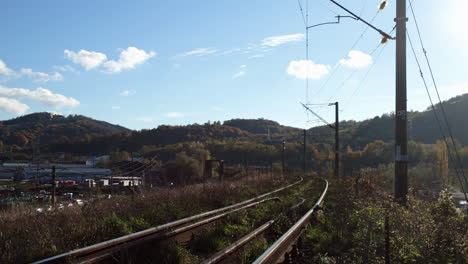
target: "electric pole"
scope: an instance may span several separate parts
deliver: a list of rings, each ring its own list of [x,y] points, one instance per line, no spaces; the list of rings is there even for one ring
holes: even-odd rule
[[[303,131],[303,172],[305,175],[306,171],[306,135],[307,131],[305,128]]]
[[[340,103],[337,102],[333,103],[329,103],[328,106],[329,106],[335,105],[335,125],[333,125],[329,124],[326,120],[316,113],[306,105],[301,103],[304,108],[315,116],[324,123],[328,125],[329,128],[335,129],[335,164],[334,173],[335,177],[339,177],[339,169],[340,157],[339,152],[340,148],[339,141],[339,104]],[[304,134],[304,142],[305,140],[305,132]]]
[[[282,142],[282,177],[284,177],[285,171],[285,145],[286,143],[284,139]]]
[[[335,172],[335,177],[339,177],[339,169],[340,157],[339,153],[340,149],[339,138],[339,103],[337,102],[335,102],[335,127],[334,125],[335,131],[335,169],[334,174]]]
[[[395,126],[395,171],[394,190],[395,200],[399,201],[404,204],[406,203],[406,198],[408,190],[408,186],[407,171],[408,173],[407,163],[408,159],[407,154],[407,82],[406,75],[407,71],[406,66],[406,24],[407,20],[406,13],[406,0],[397,0],[396,9],[396,16],[395,20],[396,24],[396,95]]]
[[[333,0],[329,0],[333,3],[360,21],[364,23],[382,35],[381,44],[385,43],[390,39],[396,39],[396,72],[395,115],[395,168],[394,191],[395,200],[400,202],[406,204],[408,189],[408,181],[407,177],[408,171],[407,140],[408,139],[407,128],[408,123],[407,116],[407,88],[406,41],[406,24],[408,20],[406,16],[406,0],[396,0],[396,17],[394,21],[396,22],[396,38],[394,38],[380,29],[377,28],[371,24]],[[383,10],[387,4],[387,1],[383,1],[379,6],[379,10]]]
[[[56,169],[54,165],[52,168],[52,176],[51,174],[52,180],[52,203],[55,208],[56,200]]]

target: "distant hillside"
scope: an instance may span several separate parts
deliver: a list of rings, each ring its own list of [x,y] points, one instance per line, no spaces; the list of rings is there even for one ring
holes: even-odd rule
[[[248,138],[252,136],[249,132],[243,130],[235,127],[227,126],[215,123],[213,124],[208,124],[200,125],[196,124],[183,126],[172,126],[162,125],[155,129],[136,131],[132,133],[129,140],[133,141],[139,145],[163,145],[174,144],[179,142],[196,141],[221,140],[235,139]]]
[[[229,142],[252,142],[270,144],[277,144],[283,140],[290,142],[302,142],[302,129],[280,125],[277,121],[262,119],[234,119],[226,121],[222,124],[218,122],[180,126],[172,126],[162,125],[157,128],[138,131],[132,131],[120,126],[77,115],[68,117],[46,113],[36,113],[6,121],[0,122],[0,140],[5,144],[14,144],[24,148],[39,139],[44,151],[57,152],[93,153],[106,153],[119,150],[138,151],[144,146],[160,146],[174,144],[182,142],[205,142],[210,141]],[[340,126],[341,141],[343,148],[348,145],[355,149],[363,149],[367,144],[376,140],[393,141],[394,135],[394,114],[385,114],[361,122],[353,121],[341,121]],[[409,113],[409,139],[426,144],[434,144],[441,136],[431,108],[425,111]],[[463,145],[468,146],[468,93],[451,99],[444,103],[445,109],[455,138]],[[310,128],[308,135],[308,143],[317,143],[334,144],[334,130],[327,126]],[[442,121],[440,105],[436,105],[437,111]],[[447,128],[443,126],[445,133]]]
[[[14,144],[20,146],[25,146],[33,143],[47,144],[59,140],[66,141],[95,136],[100,135],[106,135],[121,132],[129,132],[130,130],[121,126],[115,125],[102,121],[95,120],[81,115],[70,115],[66,117],[61,115],[57,115],[45,112],[40,113],[35,113],[4,121],[0,121],[0,140],[5,144]]]
[[[349,121],[342,124],[341,129],[341,135],[343,140],[343,144],[352,146],[354,148],[362,148],[367,144],[375,140],[394,141],[394,114],[385,114],[360,122]],[[409,140],[430,144],[434,143],[442,137],[432,109],[430,106],[427,110],[420,112],[408,112],[408,136]],[[447,100],[443,104],[454,138],[464,146],[468,145],[468,94],[464,94]],[[334,132],[329,128],[325,126],[310,129],[311,135],[317,134],[320,135]],[[435,107],[440,121],[443,122],[441,107],[438,103]],[[333,142],[333,138],[328,135],[328,138],[316,137],[312,140],[324,141],[322,140]],[[448,128],[442,123],[442,128],[446,136],[448,136]]]
[[[133,151],[138,151],[144,146],[160,146],[174,144],[182,142],[203,142],[216,140],[220,141],[235,140],[250,140],[254,138],[253,134],[235,127],[226,126],[222,125],[218,122],[211,124],[207,124],[201,125],[197,124],[182,126],[171,126],[163,125],[153,129],[146,129],[139,131],[132,131],[129,133],[120,133],[109,135],[95,137],[85,140],[79,140],[72,142],[67,142],[61,141],[49,146],[49,151],[54,152],[66,151],[76,153],[106,153],[120,150]]]
[[[223,122],[223,125],[228,126],[235,127],[246,131],[255,134],[283,134],[294,133],[298,132],[298,128],[295,128],[281,125],[277,122],[261,118],[259,119],[233,119]]]

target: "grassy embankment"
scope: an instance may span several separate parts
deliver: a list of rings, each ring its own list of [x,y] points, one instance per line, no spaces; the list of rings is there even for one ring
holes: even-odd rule
[[[33,208],[27,209],[14,209],[0,213],[0,263],[24,263],[44,258],[100,242],[196,214],[202,212],[218,208],[244,200],[273,189],[285,184],[286,180],[274,180],[268,175],[251,175],[249,180],[242,179],[235,181],[216,182],[189,186],[171,189],[155,189],[143,192],[132,201],[128,196],[118,197],[108,200],[101,200],[85,206],[68,208],[49,213],[36,213]],[[295,179],[287,179],[291,182]]]
[[[270,229],[245,246],[238,252],[231,256],[227,259],[228,263],[250,263],[258,257],[272,243],[292,226],[315,202],[324,187],[323,181],[313,178],[307,177],[300,185],[278,194],[280,201],[271,201],[252,208],[247,209],[228,216],[225,220],[217,223],[213,226],[208,228],[203,232],[197,235],[186,245],[182,245],[175,243],[165,243],[157,246],[158,250],[152,251],[150,255],[144,255],[148,252],[143,250],[142,254],[136,254],[141,257],[135,261],[138,263],[158,260],[158,263],[177,263],[192,264],[199,263],[216,252],[223,249],[267,222],[272,219],[276,220]],[[291,211],[290,208],[299,204],[303,199],[307,200],[302,205]]]
[[[385,251],[385,215],[389,220],[390,250],[389,255],[392,263],[468,263],[468,216],[454,207],[453,201],[444,194],[437,200],[425,200],[410,194],[407,207],[392,202],[388,189],[383,188],[380,175],[362,180],[356,189],[355,180],[332,180],[322,211],[317,212],[313,221],[302,237],[300,247],[303,257],[300,261],[304,263],[384,263]],[[284,182],[278,181],[272,184],[271,179],[267,177],[252,181],[247,185],[243,182],[234,182],[227,184],[211,184],[204,186],[193,186],[177,189],[167,189],[145,193],[132,202],[126,196],[115,200],[102,201],[77,210],[66,210],[52,214],[38,215],[32,212],[18,211],[0,215],[2,249],[0,249],[2,263],[24,262],[45,257],[129,233],[246,199],[262,192],[273,189]],[[272,218],[279,217],[271,231],[245,247],[235,258],[235,263],[249,263],[265,250],[270,244],[292,225],[303,212],[311,207],[323,186],[312,180],[282,194],[280,202],[272,202],[234,214],[198,235],[185,246],[174,243],[164,243],[144,258],[158,259],[160,263],[197,263],[241,237]],[[307,203],[299,210],[286,215],[280,215],[290,206],[299,202],[301,198],[307,198]]]
[[[468,214],[457,209],[449,195],[442,193],[438,200],[423,199],[410,192],[406,207],[392,201],[389,188],[383,188],[382,175],[376,175],[361,182],[357,190],[354,180],[331,181],[328,197],[325,202],[323,211],[317,215],[316,219],[304,235],[301,245],[303,255],[302,263],[385,263],[385,216],[388,215],[389,231],[389,260],[393,263],[468,263]]]

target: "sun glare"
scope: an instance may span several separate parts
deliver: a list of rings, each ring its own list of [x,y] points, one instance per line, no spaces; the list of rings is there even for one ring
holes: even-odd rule
[[[453,36],[457,41],[462,41],[468,44],[468,0],[454,0],[450,1],[447,1],[447,5],[449,5],[449,7],[446,15],[448,24],[447,25],[447,29]]]

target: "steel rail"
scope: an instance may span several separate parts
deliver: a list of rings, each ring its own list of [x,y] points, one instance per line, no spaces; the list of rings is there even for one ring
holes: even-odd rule
[[[253,231],[248,234],[244,236],[227,247],[219,251],[202,262],[200,264],[213,264],[221,262],[223,260],[238,250],[264,232],[275,222],[278,220],[278,216],[277,218],[271,220],[267,222]],[[292,210],[302,205],[306,201],[303,199],[299,203],[291,207],[288,211]]]
[[[302,182],[303,178],[301,177],[298,181],[289,185],[244,201],[236,204],[206,212],[178,220],[155,227],[144,230],[131,234],[106,241],[82,248],[54,256],[34,262],[32,264],[53,263],[62,263],[67,260],[95,254],[97,252],[124,245],[134,240],[140,240],[148,236],[151,236],[169,229],[213,215],[229,210],[241,207],[248,204],[265,197],[292,187]]]
[[[246,205],[218,215],[199,221],[192,224],[180,227],[174,230],[169,231],[148,236],[130,241],[123,245],[105,250],[101,252],[97,252],[90,257],[79,262],[80,263],[96,263],[102,261],[111,257],[117,252],[123,250],[127,250],[136,246],[151,242],[172,238],[187,232],[189,232],[196,228],[204,226],[225,217],[230,214],[253,207],[259,204],[269,201],[276,200],[280,200],[279,197],[271,197],[273,198],[268,198],[255,202]]]
[[[252,263],[257,264],[261,264],[265,263],[270,264],[278,263],[281,258],[285,255],[290,247],[295,243],[300,236],[305,227],[309,221],[311,216],[317,207],[321,205],[326,194],[328,189],[328,181],[322,179],[326,184],[324,189],[321,195],[317,201],[311,209],[285,233],[271,246],[259,257]]]
[[[202,264],[212,264],[221,262],[223,260],[230,255],[235,252],[254,239],[259,235],[268,229],[275,221],[276,220],[271,220],[261,226],[250,233],[241,238],[229,246],[213,255],[209,258],[203,261]]]

